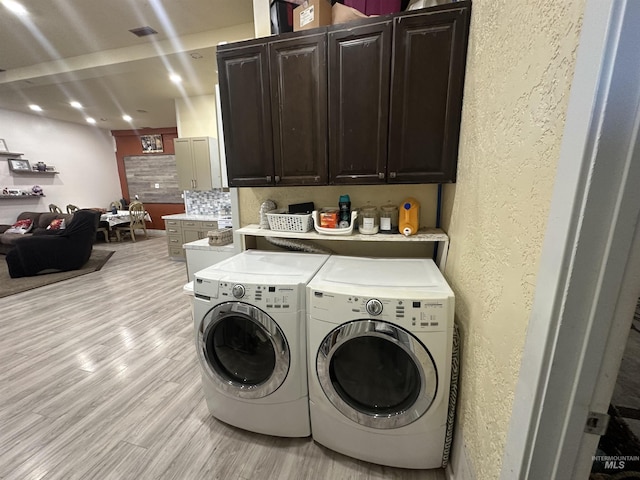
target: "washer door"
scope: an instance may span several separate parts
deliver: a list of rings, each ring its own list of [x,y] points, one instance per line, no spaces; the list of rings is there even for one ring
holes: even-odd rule
[[[438,382],[436,366],[427,348],[412,334],[398,326],[387,322],[370,320],[356,320],[342,325],[331,331],[321,343],[316,360],[316,370],[321,387],[329,400],[345,416],[363,426],[381,429],[392,429],[408,425],[422,416],[430,407],[436,394]]]
[[[262,398],[272,393],[282,385],[288,373],[290,364],[290,351],[283,332],[274,320],[263,311],[254,306],[240,302],[226,302],[216,306],[206,314],[197,332],[197,347],[201,363],[206,374],[215,381],[217,387],[240,398]]]

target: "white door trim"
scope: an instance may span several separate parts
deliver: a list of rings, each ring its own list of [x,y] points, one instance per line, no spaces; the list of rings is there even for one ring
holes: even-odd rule
[[[541,257],[536,289],[503,462],[501,479],[570,479],[574,475],[584,427],[594,391],[613,317],[640,210],[640,150],[638,143],[640,92],[640,2],[633,0],[587,0],[579,49],[547,229]]]

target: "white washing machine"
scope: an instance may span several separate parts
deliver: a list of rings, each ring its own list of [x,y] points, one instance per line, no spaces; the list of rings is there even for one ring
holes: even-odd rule
[[[195,273],[194,288],[194,314],[195,340],[202,376],[203,389],[207,405],[212,415],[228,424],[258,433],[288,437],[310,436],[306,361],[305,286],[327,259],[327,255],[249,250]]]
[[[442,467],[448,421],[453,331],[454,327],[454,294],[434,262],[427,259],[386,259],[331,256],[307,287],[309,394],[312,435],[315,441],[331,449],[349,456],[374,463],[396,467],[422,469]]]

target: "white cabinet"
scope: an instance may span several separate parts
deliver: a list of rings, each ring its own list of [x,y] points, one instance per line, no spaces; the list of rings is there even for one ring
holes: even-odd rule
[[[174,142],[179,188],[182,190],[210,190],[213,188],[222,188],[222,182],[220,162],[218,152],[217,139],[210,137],[191,137],[189,138],[175,138]]]
[[[217,263],[231,257],[236,253],[233,244],[221,246],[209,246],[207,237],[184,245],[186,255],[187,267],[187,273],[188,281],[194,281],[194,273]]]

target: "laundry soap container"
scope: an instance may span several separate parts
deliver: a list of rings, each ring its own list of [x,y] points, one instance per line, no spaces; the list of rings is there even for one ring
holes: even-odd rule
[[[419,210],[420,206],[418,201],[414,198],[410,197],[405,200],[400,207],[398,224],[399,232],[406,236],[410,236],[416,234],[419,228]]]

